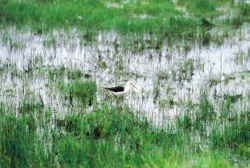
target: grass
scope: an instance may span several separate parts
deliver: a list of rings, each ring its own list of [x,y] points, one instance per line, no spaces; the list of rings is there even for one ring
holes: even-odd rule
[[[207,31],[212,27],[220,27],[223,25],[231,25],[238,27],[244,23],[249,21],[249,12],[250,6],[243,2],[235,4],[231,4],[230,8],[237,14],[231,18],[227,18],[222,21],[216,21],[214,18],[228,13],[219,11],[217,9],[226,5],[229,1],[221,0],[223,1],[207,0],[209,1],[197,0],[193,1],[189,0],[186,1],[178,0],[176,4],[169,0],[165,1],[161,0],[155,1],[150,0],[140,1],[135,1],[135,3],[127,3],[120,1],[115,1],[107,0],[103,1],[97,0],[79,0],[75,1],[59,0],[24,0],[20,1],[14,0],[0,1],[0,23],[3,25],[14,25],[17,27],[31,27],[36,34],[42,34],[48,31],[60,28],[66,30],[70,30],[73,26],[82,32],[82,37],[88,41],[93,39],[97,32],[114,30],[122,35],[133,34],[140,35],[138,39],[143,45],[143,35],[146,33],[152,35],[153,40],[156,35],[160,41],[165,38],[169,38],[170,42],[174,39],[178,38],[183,39],[183,37],[190,39],[194,39],[206,37]],[[45,42],[45,45],[54,45],[56,42],[52,39]],[[108,3],[116,3],[118,7],[112,6],[108,8]],[[157,43],[156,48],[162,46]],[[182,10],[186,8],[186,12]],[[185,16],[187,12],[189,16]]]
[[[41,95],[28,94],[19,102],[12,102],[11,98],[8,106],[0,103],[0,161],[0,167],[142,167],[164,168],[185,167],[209,167],[213,168],[222,167],[230,168],[237,167],[249,167],[250,144],[249,129],[249,109],[235,109],[234,104],[242,100],[244,95],[225,95],[217,98],[221,105],[220,109],[215,108],[207,93],[202,90],[198,103],[193,104],[192,100],[177,102],[173,97],[172,88],[168,87],[165,91],[169,97],[161,100],[160,87],[166,80],[171,79],[179,82],[192,80],[195,64],[194,60],[188,59],[177,65],[178,70],[172,70],[171,75],[161,70],[156,75],[153,91],[154,103],[159,103],[160,109],[168,108],[173,109],[179,105],[184,105],[183,112],[172,120],[164,121],[166,124],[164,128],[158,128],[150,121],[140,115],[134,115],[134,111],[126,106],[118,107],[97,102],[96,95],[97,87],[95,81],[91,80],[91,75],[85,74],[79,69],[71,70],[63,66],[55,68],[49,66],[39,68],[43,63],[43,56],[39,55],[29,62],[28,68],[23,71],[28,74],[45,76],[49,88],[63,96],[68,103],[63,104],[62,108],[68,107],[69,113],[61,114],[60,108],[54,109],[50,102],[44,103]],[[207,45],[214,40],[219,43],[223,40],[218,36],[214,37],[209,31],[214,27],[220,28],[224,26],[238,28],[244,23],[249,21],[249,5],[243,3],[231,4],[230,8],[236,12],[233,18],[227,18],[217,22],[216,17],[226,14],[216,9],[229,3],[225,0],[218,1],[214,0],[178,0],[176,4],[169,0],[146,0],[128,4],[118,0],[79,0],[75,1],[59,0],[1,0],[0,5],[0,25],[14,25],[21,28],[30,27],[35,34],[41,35],[49,31],[62,28],[67,31],[73,27],[79,29],[81,38],[87,41],[92,41],[98,32],[114,30],[127,40],[140,52],[146,49],[162,49],[164,38],[175,39],[187,38],[184,45],[184,49],[187,54],[190,50],[189,40],[200,38],[203,45]],[[119,77],[125,68],[123,58],[120,54],[120,44],[115,40],[112,44],[117,55],[115,74]],[[10,50],[27,47],[20,42],[12,39],[10,34],[3,34],[3,42],[10,46]],[[21,75],[16,67],[11,67],[7,64],[0,67],[0,74],[10,70],[13,77]],[[55,37],[50,37],[43,42],[45,47],[56,48],[59,44]],[[209,87],[234,79],[229,76],[223,81],[215,79],[209,80]],[[99,68],[106,69],[107,66],[100,55],[96,64]],[[3,94],[15,97],[15,89],[7,89]],[[107,7],[108,2],[123,6],[122,8],[116,7]],[[152,38],[148,40],[142,39],[146,33]],[[188,17],[186,13],[182,9],[188,10]],[[225,39],[229,34],[224,34]],[[246,94],[250,100],[250,94]]]
[[[58,82],[58,89],[64,94],[68,97],[69,100],[71,105],[72,105],[74,97],[75,98],[81,102],[81,103],[85,105],[87,104],[91,105],[93,103],[94,99],[96,96],[97,87],[95,81],[77,79],[76,80],[72,80],[70,83],[66,83],[63,81]]]
[[[137,118],[129,107],[120,108],[104,105],[98,106],[94,105],[90,113],[85,111],[84,108],[79,112],[74,112],[74,107],[71,114],[67,114],[64,119],[58,119],[54,117],[50,109],[40,105],[39,103],[27,98],[19,105],[19,116],[13,113],[14,108],[8,107],[1,104],[0,109],[1,116],[0,123],[0,131],[2,136],[0,138],[0,162],[3,167],[96,167],[184,167],[248,167],[249,145],[249,140],[248,121],[245,117],[248,111],[237,112],[230,107],[231,100],[227,98],[226,107],[221,109],[221,113],[230,111],[237,118],[233,121],[228,121],[229,115],[223,115],[223,117],[216,117],[205,92],[200,99],[198,111],[194,112],[185,111],[184,116],[176,116],[176,122],[169,123],[167,127],[163,129],[154,127],[151,122],[144,118]],[[48,126],[52,123],[56,124],[52,127]],[[41,117],[35,117],[38,112]],[[79,85],[79,80],[74,82]],[[201,137],[198,139],[194,138],[197,136]],[[83,82],[85,87],[88,85]]]

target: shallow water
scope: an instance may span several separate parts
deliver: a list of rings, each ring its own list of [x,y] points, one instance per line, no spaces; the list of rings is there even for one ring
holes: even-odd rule
[[[133,80],[140,92],[138,93],[132,92],[126,95],[123,103],[127,104],[142,116],[144,116],[153,121],[155,125],[160,126],[172,119],[177,115],[184,113],[189,99],[194,105],[199,103],[200,94],[202,89],[206,91],[215,109],[219,110],[219,103],[218,99],[223,99],[223,95],[242,95],[243,100],[235,103],[234,107],[243,106],[244,103],[244,108],[250,108],[249,102],[250,86],[250,26],[245,25],[229,38],[225,39],[223,44],[219,46],[212,42],[207,46],[202,46],[197,43],[189,43],[189,41],[184,41],[170,46],[166,41],[161,49],[147,48],[143,50],[139,51],[123,48],[119,36],[114,32],[104,33],[100,33],[95,41],[87,43],[77,31],[73,29],[69,34],[62,31],[55,31],[51,34],[45,35],[36,35],[28,31],[24,32],[17,31],[14,27],[7,29],[2,29],[0,33],[0,54],[1,82],[1,88],[0,93],[1,101],[12,104],[18,108],[18,102],[21,102],[25,95],[30,94],[41,95],[43,101],[46,106],[50,106],[56,111],[59,117],[63,117],[70,109],[64,99],[58,92],[55,85],[49,85],[50,82],[47,76],[39,75],[28,75],[29,68],[36,72],[42,68],[54,68],[63,66],[70,69],[78,69],[85,74],[91,75],[91,78],[97,82],[98,90],[97,97],[99,102],[102,101],[102,87],[112,86],[125,83],[125,80]],[[65,81],[69,80],[65,77],[63,77]]]

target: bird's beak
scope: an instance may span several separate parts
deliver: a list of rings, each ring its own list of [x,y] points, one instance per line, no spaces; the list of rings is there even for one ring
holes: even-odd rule
[[[133,84],[132,85],[134,89],[134,91],[138,93],[139,91],[137,87]]]

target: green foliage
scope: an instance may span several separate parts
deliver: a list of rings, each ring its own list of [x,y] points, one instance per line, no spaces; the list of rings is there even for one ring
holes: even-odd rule
[[[65,30],[69,29],[73,26],[84,32],[85,32],[84,38],[91,41],[98,31],[113,30],[113,29],[122,34],[126,34],[130,33],[135,34],[140,34],[149,33],[163,38],[164,37],[175,39],[175,37],[198,38],[193,34],[200,33],[199,29],[207,30],[207,28],[213,25],[209,20],[215,16],[219,15],[216,9],[217,8],[227,3],[225,0],[221,1],[211,0],[184,0],[178,0],[178,3],[176,4],[171,1],[153,1],[149,0],[143,1],[136,1],[136,3],[125,3],[122,1],[116,1],[118,7],[108,7],[107,3],[112,1],[103,1],[97,0],[93,1],[85,0],[77,0],[73,1],[63,0],[23,0],[21,1],[12,0],[8,1],[0,1],[0,22],[3,24],[14,24],[18,27],[22,27],[24,25],[30,25],[39,35],[55,28],[59,28],[63,27]],[[238,15],[230,23],[237,25],[249,20],[248,14],[249,4],[241,3],[232,7],[239,10]],[[185,17],[186,13],[179,9],[177,5],[185,7],[192,17]],[[55,43],[52,39],[44,43],[53,44]]]
[[[60,137],[56,144],[58,151],[59,161],[63,166],[71,165],[75,165],[79,164],[88,167],[106,167],[119,165],[122,167],[126,165],[142,166],[144,164],[141,156],[152,150],[160,149],[164,150],[178,143],[183,143],[181,136],[176,134],[171,131],[155,130],[147,120],[140,120],[133,115],[130,110],[126,108],[121,110],[121,109],[114,107],[108,108],[104,107],[95,109],[90,113],[83,113],[74,116],[68,117],[64,120],[66,124],[61,124],[60,127],[65,129],[67,132],[66,136]],[[112,157],[112,159],[108,162],[106,161]]]
[[[40,102],[39,102],[34,98],[29,98],[25,97],[24,101],[23,101],[21,105],[20,103],[19,109],[19,113],[24,114],[32,114],[32,115],[36,112],[41,112],[42,108],[43,110],[44,105],[42,101]]]
[[[103,108],[99,108],[95,109],[90,113],[82,113],[79,115],[66,117],[65,120],[59,121],[57,125],[66,129],[69,133],[73,133],[73,135],[94,139],[113,139],[115,136],[120,138],[119,142],[122,144],[131,143],[134,141],[137,136],[143,136],[141,135],[147,136],[148,133],[151,137],[155,134],[154,138],[148,140],[153,140],[153,142],[157,142],[155,140],[161,137],[157,138],[158,135],[154,132],[151,124],[147,121],[141,121],[134,117],[134,116],[129,109],[121,110],[119,108],[111,107],[111,109]],[[164,134],[158,134],[161,136]]]
[[[245,3],[241,1],[241,2],[236,5],[233,11],[236,14],[232,16],[232,18],[225,19],[225,24],[227,24],[231,25],[235,28],[239,28],[243,23],[248,22],[250,21],[250,5],[247,3]]]
[[[77,79],[70,82],[71,83],[66,83],[63,81],[58,82],[58,87],[61,92],[69,96],[70,102],[75,97],[79,100],[85,105],[86,104],[90,104],[90,106],[95,98],[97,89],[96,83],[93,81],[87,80],[83,80]]]
[[[9,167],[28,167],[32,159],[29,158],[34,158],[34,152],[35,144],[34,140],[36,135],[34,129],[30,129],[30,127],[26,125],[29,125],[29,119],[27,118],[23,118],[17,119],[14,115],[10,115],[5,118],[6,119],[1,121],[1,125],[0,129],[1,133],[1,149],[2,153],[1,156],[2,156],[0,161],[2,166],[3,165],[9,165]]]
[[[83,73],[78,69],[73,69],[75,70],[68,71],[67,75],[69,79],[74,79],[72,80],[79,79],[83,76]]]
[[[193,122],[192,117],[190,114],[186,114],[186,112],[183,117],[178,116],[176,120],[176,124],[178,129],[183,129],[183,131],[189,131],[191,130],[193,126]]]
[[[204,92],[201,93],[201,94],[199,106],[199,110],[197,114],[196,115],[196,121],[211,121],[216,118],[216,113],[214,111],[213,105],[209,102],[207,94]]]
[[[57,68],[50,68],[46,71],[48,71],[48,77],[50,81],[55,81],[62,78],[62,77],[65,73],[66,70],[64,66]]]
[[[212,144],[215,148],[217,147],[221,147],[226,148],[228,147],[240,152],[246,156],[248,155],[249,157],[250,152],[248,148],[247,150],[247,146],[249,145],[250,134],[249,133],[249,123],[247,122],[242,122],[240,123],[236,121],[235,121],[230,124],[231,125],[226,125],[221,129],[215,128],[213,129],[210,137]],[[242,147],[244,148],[239,148]],[[244,147],[245,145],[245,149]]]
[[[188,60],[184,62],[184,66],[183,73],[184,77],[183,78],[189,81],[191,80],[194,73],[194,61],[192,59],[188,59]]]
[[[215,10],[218,5],[215,0],[192,0],[194,1],[190,0],[178,0],[178,4],[186,6],[188,10],[192,12],[197,15],[200,14],[204,15],[205,14],[215,12]]]
[[[128,107],[121,108],[104,105],[99,107],[95,106],[91,112],[85,112],[84,110],[79,113],[73,113],[67,116],[63,119],[56,119],[45,113],[46,118],[36,118],[32,113],[21,114],[18,116],[10,114],[2,104],[0,110],[1,115],[0,124],[0,132],[2,136],[0,138],[0,162],[3,167],[55,167],[59,166],[64,167],[130,167],[185,167],[186,163],[196,160],[189,165],[201,167],[209,165],[213,167],[223,166],[224,167],[234,167],[228,155],[228,148],[241,152],[243,161],[250,152],[247,146],[249,142],[248,126],[243,114],[242,117],[242,122],[234,122],[224,126],[213,124],[214,128],[210,134],[208,139],[211,145],[206,149],[202,149],[198,143],[193,142],[192,138],[195,132],[195,119],[188,110],[183,117],[177,117],[176,123],[169,124],[165,129],[156,129],[150,122],[145,119],[136,117]],[[205,107],[210,108],[209,103],[205,95],[201,101],[200,110],[204,110]],[[43,125],[45,120],[49,124],[50,122],[55,123],[54,127],[48,130],[48,125]],[[42,134],[37,132],[40,128],[44,130]],[[33,119],[35,127],[32,127],[30,123]],[[217,154],[218,147],[223,148]],[[194,147],[200,150],[193,150]],[[204,121],[208,121],[205,116]],[[25,104],[20,107],[26,107]],[[220,125],[220,122],[214,122]],[[42,120],[37,122],[34,120]]]

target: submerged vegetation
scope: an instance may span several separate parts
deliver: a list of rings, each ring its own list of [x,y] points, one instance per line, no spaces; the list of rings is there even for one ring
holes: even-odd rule
[[[127,167],[180,168],[184,167],[201,168],[234,168],[249,167],[250,145],[249,120],[250,112],[249,106],[250,94],[249,86],[250,76],[249,66],[250,48],[245,51],[239,46],[232,57],[224,58],[225,54],[218,55],[209,49],[210,54],[200,57],[201,47],[207,47],[211,44],[220,44],[237,29],[250,20],[250,3],[232,0],[135,0],[131,1],[115,0],[0,0],[0,35],[0,69],[0,167],[92,167]],[[125,79],[135,79],[144,86],[149,84],[148,88],[139,88],[140,92],[115,101],[111,96],[105,96],[101,87]],[[219,72],[217,55],[221,59],[220,65],[235,62],[238,69],[229,73]],[[108,38],[96,35],[100,33],[112,33]],[[29,31],[11,32],[13,25],[15,30],[21,28]],[[126,99],[131,99],[135,97],[134,106]],[[205,58],[213,55],[217,57],[212,60]],[[187,54],[192,52],[193,59]],[[26,34],[19,38],[19,34]]]
[[[154,123],[138,112],[136,113],[125,104],[122,106],[113,106],[107,99],[105,103],[97,99],[96,95],[97,89],[96,82],[92,79],[83,78],[81,71],[77,70],[69,70],[63,67],[59,68],[40,68],[40,71],[46,71],[46,73],[37,73],[44,76],[50,81],[47,87],[51,87],[54,83],[55,91],[64,96],[63,102],[69,107],[69,112],[65,113],[62,118],[57,115],[65,110],[54,109],[52,105],[45,103],[41,95],[33,93],[27,93],[17,105],[18,108],[10,102],[0,104],[0,135],[0,148],[1,152],[0,157],[0,164],[4,167],[170,167],[224,167],[228,168],[239,167],[249,167],[249,109],[242,108],[238,110],[232,107],[236,102],[243,98],[241,95],[230,96],[225,94],[220,101],[221,107],[216,110],[210,99],[205,89],[201,91],[199,102],[195,105],[190,99],[179,104],[169,93],[167,100],[159,101],[161,108],[177,106],[182,104],[186,107],[183,113],[178,114],[171,120],[166,120],[166,124],[156,128]],[[188,61],[186,68],[191,67],[191,61]],[[26,72],[24,73],[36,75],[35,72]],[[170,93],[172,88],[168,88],[166,92]],[[162,81],[166,78],[158,78]],[[33,69],[29,71],[38,71]],[[76,104],[74,100],[78,100]]]
[[[159,74],[154,90],[156,97],[154,101],[159,103],[161,108],[171,108],[181,105],[185,106],[183,113],[176,115],[171,119],[164,120],[165,124],[159,127],[140,112],[136,112],[126,104],[119,106],[112,105],[109,99],[104,102],[96,97],[97,91],[96,81],[89,76],[82,73],[79,69],[71,70],[64,67],[53,68],[49,67],[37,67],[40,61],[31,63],[29,71],[25,71],[16,77],[24,80],[26,75],[31,79],[44,77],[48,82],[45,86],[62,96],[63,109],[53,107],[53,96],[49,95],[47,100],[42,97],[39,90],[32,91],[24,89],[24,95],[20,101],[13,103],[11,99],[4,103],[0,103],[0,147],[0,163],[2,167],[170,167],[224,167],[228,168],[239,167],[249,167],[249,110],[243,106],[239,109],[234,108],[235,104],[243,99],[242,95],[225,95],[221,97],[218,110],[211,101],[205,88],[201,92],[199,102],[195,104],[191,99],[179,102],[174,97],[172,89],[169,85],[166,91],[168,95],[167,99],[159,100],[160,94],[160,82],[169,79],[166,74]],[[184,64],[185,72],[193,72],[193,65],[192,60],[187,60]],[[15,65],[3,69],[3,77],[11,69],[17,68]],[[15,91],[7,90],[14,95]]]

